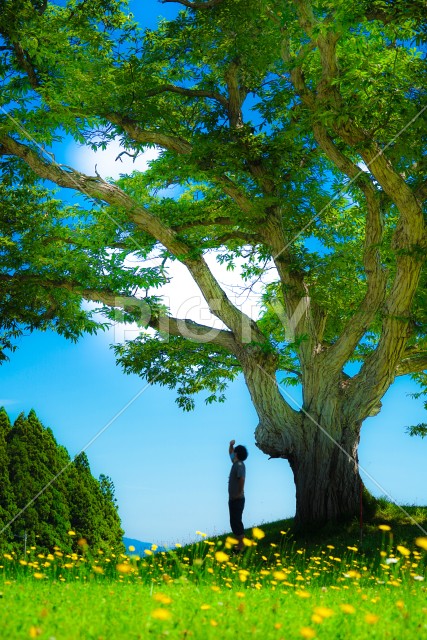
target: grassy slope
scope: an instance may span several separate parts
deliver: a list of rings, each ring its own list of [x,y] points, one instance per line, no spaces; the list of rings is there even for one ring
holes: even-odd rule
[[[79,559],[58,555],[48,563],[34,553],[32,563],[23,566],[18,558],[4,559],[0,587],[0,639],[16,640],[30,638],[65,640],[144,640],[148,638],[178,640],[244,639],[279,640],[314,638],[321,640],[371,639],[402,640],[427,637],[426,565],[427,553],[413,542],[427,530],[427,508],[407,507],[405,513],[383,501],[370,521],[364,525],[362,542],[358,522],[326,528],[306,535],[292,533],[292,519],[261,525],[264,537],[259,534],[243,555],[233,556],[225,536],[201,542],[166,554],[149,555],[141,560],[91,555]],[[389,526],[391,531],[378,529],[379,524]],[[253,538],[252,531],[247,531],[248,541]]]

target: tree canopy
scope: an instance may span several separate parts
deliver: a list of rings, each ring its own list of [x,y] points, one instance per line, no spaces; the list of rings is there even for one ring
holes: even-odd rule
[[[52,327],[73,338],[96,325],[79,305],[82,299],[101,302],[110,319],[122,308],[124,320],[138,320],[148,329],[135,340],[115,347],[122,367],[177,390],[181,407],[193,408],[193,394],[206,389],[208,401],[222,400],[227,382],[243,372],[260,419],[256,440],[264,452],[289,459],[294,468],[307,415],[340,440],[338,427],[351,430],[357,443],[362,421],[379,410],[380,400],[397,375],[414,374],[422,384],[427,363],[425,254],[426,144],[426,33],[422,1],[218,0],[176,2],[183,6],[173,21],[162,20],[156,30],[141,30],[125,3],[106,0],[68,1],[64,7],[50,2],[1,0],[2,108],[0,115],[0,152],[6,217],[0,278],[5,337],[2,343],[7,347],[20,325]],[[126,152],[135,156],[154,145],[160,152],[147,171],[110,180],[58,164],[49,149],[70,138],[96,149],[118,138]],[[215,316],[223,322],[222,330],[169,316],[160,294],[176,259],[187,267]],[[250,318],[231,301],[205,260],[210,252],[230,270],[244,264],[236,278],[250,286],[269,266],[277,276],[263,291],[261,318]],[[303,407],[297,412],[282,397],[275,378],[278,371],[284,383],[303,385]],[[84,194],[82,206],[61,204],[40,181]],[[342,447],[357,461],[355,448],[343,439]],[[17,216],[12,213],[22,199],[26,202]]]

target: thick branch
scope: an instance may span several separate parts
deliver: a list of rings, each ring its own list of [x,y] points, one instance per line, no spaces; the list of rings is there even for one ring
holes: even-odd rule
[[[420,353],[414,353],[402,358],[398,364],[396,370],[396,375],[399,376],[410,374],[423,372],[427,370],[427,354],[425,351]]]
[[[164,84],[146,92],[144,97],[151,97],[162,93],[169,92],[189,97],[203,97],[215,100],[227,109],[228,105],[226,98],[219,93],[200,89],[191,89],[169,84]]]
[[[95,290],[86,288],[76,281],[69,279],[51,279],[31,274],[19,274],[0,274],[0,282],[7,282],[13,285],[17,283],[32,283],[48,289],[62,289],[76,294],[89,301],[101,303],[106,306],[113,308],[122,308],[127,311],[141,309],[142,304],[148,305],[145,300],[132,296],[124,296],[119,293],[106,289]],[[237,353],[237,344],[231,331],[217,329],[188,320],[175,318],[165,315],[159,315],[157,310],[147,318],[144,306],[144,320],[143,325],[168,334],[183,337],[194,342],[204,343],[209,342],[222,347],[235,354]]]
[[[91,177],[71,169],[64,171],[59,165],[46,162],[35,151],[9,137],[0,139],[0,155],[14,155],[23,159],[39,177],[52,181],[60,186],[77,190],[97,200],[101,200],[124,209],[135,224],[160,242],[188,268],[208,304],[210,309],[235,335],[243,343],[255,340],[261,343],[265,339],[254,321],[232,304],[210,270],[203,257],[192,247],[178,239],[176,232],[166,225],[114,184],[107,183],[99,177]]]
[[[188,154],[192,152],[192,147],[187,141],[182,138],[158,132],[146,131],[140,128],[136,122],[129,118],[124,117],[116,113],[110,113],[103,116],[110,122],[119,126],[136,142],[143,144],[154,144],[160,147],[182,154]]]
[[[382,268],[379,247],[383,237],[383,223],[379,195],[367,176],[346,156],[341,152],[329,136],[322,125],[316,124],[313,128],[316,139],[319,145],[336,166],[352,180],[357,184],[364,194],[367,207],[367,214],[365,226],[365,238],[363,259],[367,283],[367,291],[358,309],[351,317],[334,346],[329,349],[326,356],[332,363],[336,370],[340,370],[351,355],[371,323],[384,300],[386,288],[387,274]]]
[[[228,104],[228,111],[230,126],[232,128],[240,127],[243,124],[241,107],[242,107],[243,99],[241,95],[238,78],[239,72],[239,64],[234,60],[230,65],[225,74],[225,80],[227,85],[229,97]]]
[[[202,9],[208,9],[220,4],[224,0],[206,0],[206,2],[193,2],[189,0],[161,0],[162,3],[177,3],[195,10]]]

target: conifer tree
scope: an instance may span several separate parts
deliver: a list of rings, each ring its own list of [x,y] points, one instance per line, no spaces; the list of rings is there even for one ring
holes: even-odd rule
[[[78,549],[77,540],[84,537],[92,549],[123,549],[121,524],[114,495],[114,484],[108,476],[101,475],[99,481],[92,476],[86,453],[79,454],[73,463],[65,447],[58,445],[51,429],[44,427],[32,409],[27,417],[21,412],[12,427],[6,411],[2,408],[0,412],[0,525],[2,529],[13,518],[12,526],[7,526],[0,539],[0,548],[8,543],[22,549],[24,536],[28,547],[35,545],[39,549],[51,550],[56,544],[65,552]],[[67,534],[72,529],[78,534],[74,539]]]
[[[4,528],[16,512],[16,508],[13,489],[9,476],[9,457],[7,449],[7,438],[11,428],[11,424],[7,413],[4,407],[0,407],[0,412],[0,530]],[[0,538],[0,548],[2,548],[6,542],[11,540],[11,532],[7,527]]]

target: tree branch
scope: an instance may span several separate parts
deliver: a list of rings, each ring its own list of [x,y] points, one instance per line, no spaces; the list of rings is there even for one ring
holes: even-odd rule
[[[351,317],[335,344],[326,351],[325,356],[333,365],[336,370],[341,370],[368,328],[385,298],[387,278],[387,274],[382,267],[379,247],[383,237],[383,223],[379,194],[369,178],[361,171],[359,167],[340,151],[321,124],[317,123],[313,127],[315,138],[319,145],[332,162],[358,186],[364,194],[367,207],[367,213],[365,225],[365,237],[363,259],[367,283],[367,291],[358,309]]]
[[[427,352],[420,352],[405,356],[405,354],[398,364],[396,368],[396,375],[399,376],[415,373],[419,373],[427,371]]]
[[[121,127],[134,141],[143,144],[154,144],[163,148],[182,154],[190,154],[192,150],[192,145],[182,138],[158,132],[146,131],[140,128],[136,122],[129,118],[124,117],[116,113],[109,113],[104,116],[106,120]]]
[[[170,92],[189,97],[205,97],[217,101],[228,110],[228,102],[226,98],[219,93],[200,89],[191,89],[169,84],[165,84],[146,92],[144,97],[151,97],[166,92]]]
[[[159,0],[163,3],[177,3],[195,10],[202,9],[208,9],[220,4],[224,0],[206,0],[206,2],[193,2],[189,0]]]
[[[122,295],[109,289],[99,290],[87,289],[78,282],[68,279],[50,279],[31,274],[0,274],[0,282],[7,282],[11,284],[20,283],[32,283],[48,289],[62,289],[76,294],[89,301],[101,303],[106,306],[113,308],[121,308],[128,311],[137,309],[141,309],[141,305],[145,300],[134,296]],[[179,336],[194,342],[204,343],[208,342],[224,348],[234,354],[237,354],[237,345],[232,332],[203,325],[189,320],[176,318],[162,314],[156,310],[149,318],[144,318],[143,326],[152,328],[170,335]],[[49,317],[53,317],[51,310]]]
[[[241,95],[238,79],[238,75],[239,67],[238,63],[235,59],[231,63],[225,74],[225,79],[228,89],[229,98],[227,104],[230,126],[232,128],[241,127],[243,123],[241,107],[244,99]]]
[[[201,291],[211,311],[244,343],[253,341],[264,342],[265,338],[254,321],[232,304],[210,270],[200,251],[178,239],[176,232],[165,224],[117,186],[106,182],[98,177],[91,177],[71,169],[66,171],[56,164],[46,162],[35,151],[7,136],[0,140],[0,155],[13,155],[23,159],[39,177],[52,181],[60,186],[77,190],[97,200],[101,200],[124,209],[129,217],[136,225],[161,243],[187,267]]]

